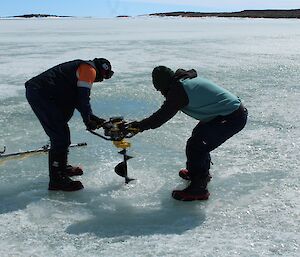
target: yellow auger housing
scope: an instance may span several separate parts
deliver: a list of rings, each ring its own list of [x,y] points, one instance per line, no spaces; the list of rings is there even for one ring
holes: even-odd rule
[[[130,147],[131,147],[131,143],[127,141],[124,139],[120,140],[122,141],[113,141],[113,144],[118,148],[126,149]]]

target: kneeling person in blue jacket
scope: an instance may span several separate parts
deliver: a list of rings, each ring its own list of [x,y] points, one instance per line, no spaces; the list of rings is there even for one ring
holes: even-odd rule
[[[75,60],[57,65],[34,77],[25,83],[26,91],[26,97],[31,107],[50,139],[51,144],[49,154],[49,176],[50,178],[48,190],[74,191],[82,189],[84,185],[79,181],[73,181],[69,176],[82,175],[82,170],[78,167],[74,167],[68,164],[68,148],[71,142],[68,122],[73,115],[75,108],[79,111],[88,130],[93,130],[101,126],[105,120],[100,118],[93,114],[90,103],[90,91],[94,82],[99,82],[112,77],[113,73],[111,65],[109,61],[103,58],[96,58],[89,61],[79,60]]]
[[[152,75],[153,85],[166,99],[161,108],[149,117],[138,122],[134,122],[130,125],[136,128],[141,132],[150,129],[155,129],[171,119],[179,110],[200,121],[193,130],[191,137],[188,139],[186,147],[186,158],[187,156],[186,169],[179,171],[179,176],[190,181],[189,186],[182,190],[174,190],[172,194],[173,198],[184,201],[201,200],[207,200],[209,196],[207,185],[211,178],[209,171],[211,162],[210,152],[222,144],[228,139],[243,129],[247,120],[247,110],[242,104],[239,98],[225,89],[206,79],[197,76],[197,72],[193,69],[187,71],[183,69],[179,69],[175,72],[169,68],[164,66],[159,66],[153,69]]]

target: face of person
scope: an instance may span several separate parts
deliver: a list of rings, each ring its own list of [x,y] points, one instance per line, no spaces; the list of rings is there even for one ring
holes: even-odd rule
[[[166,99],[168,91],[166,90],[156,89],[156,91],[160,92],[162,96],[164,96]]]
[[[110,70],[107,70],[101,69],[100,73],[103,78],[105,79],[109,79],[113,76],[114,72]]]

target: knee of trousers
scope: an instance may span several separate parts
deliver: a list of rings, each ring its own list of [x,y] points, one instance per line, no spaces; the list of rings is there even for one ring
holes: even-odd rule
[[[203,141],[194,141],[189,139],[187,143],[186,150],[187,161],[186,166],[189,171],[198,173],[201,172],[206,172],[210,169],[211,157],[205,142]]]
[[[193,158],[193,156],[197,156],[198,157],[201,155],[205,155],[209,152],[207,146],[206,142],[203,140],[196,140],[191,138],[189,139],[188,140],[186,146],[186,154],[189,159],[189,157]]]

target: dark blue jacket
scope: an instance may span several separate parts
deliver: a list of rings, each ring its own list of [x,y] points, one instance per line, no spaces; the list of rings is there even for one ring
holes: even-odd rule
[[[68,62],[57,65],[34,77],[27,81],[25,84],[26,87],[33,87],[39,90],[44,97],[48,97],[52,99],[56,104],[63,114],[66,122],[68,122],[72,116],[74,112],[75,108],[80,112],[84,122],[86,123],[89,117],[92,112],[90,104],[90,89],[77,86],[77,80],[76,72],[80,64],[87,63],[93,66],[97,70],[95,66],[92,61],[77,60],[73,60]]]

